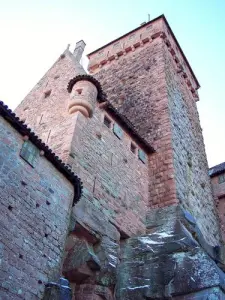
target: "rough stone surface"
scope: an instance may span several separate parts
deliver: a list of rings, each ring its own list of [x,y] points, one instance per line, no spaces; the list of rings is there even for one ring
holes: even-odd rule
[[[9,299],[41,299],[43,296],[44,286],[47,282],[58,278],[60,275],[64,246],[67,234],[73,197],[73,185],[43,156],[38,156],[36,166],[33,168],[26,162],[19,155],[23,142],[23,137],[4,119],[0,116],[0,203],[1,207],[0,234],[1,238],[0,247],[0,299],[4,300]]]
[[[214,244],[218,243],[220,238],[218,220],[211,190],[210,182],[208,174],[208,167],[202,133],[195,99],[181,76],[177,73],[173,58],[169,52],[165,48],[165,71],[169,106],[172,129],[173,158],[175,172],[176,188],[177,197],[182,207],[190,211],[197,221],[202,233],[207,238],[209,243]]]
[[[170,222],[164,226],[159,226],[150,234],[133,238],[129,238],[125,243],[123,248],[121,262],[118,269],[118,275],[116,289],[116,299],[169,299],[177,295],[182,295],[216,286],[220,286],[224,287],[225,279],[224,273],[220,270],[212,259],[202,250],[200,246],[193,238],[190,232],[186,229],[182,223],[178,222],[171,224]]]
[[[211,177],[211,182],[215,204],[217,208],[218,213],[220,222],[220,225],[222,233],[223,242],[225,242],[225,222],[224,218],[225,212],[225,182],[220,182],[219,179],[220,176],[225,176],[225,173],[221,173],[221,174]]]

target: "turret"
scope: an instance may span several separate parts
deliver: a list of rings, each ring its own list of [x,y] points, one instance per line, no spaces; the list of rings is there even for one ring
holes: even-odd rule
[[[68,111],[71,115],[72,114],[78,111],[82,113],[86,118],[90,118],[93,115],[97,99],[97,97],[99,101],[102,101],[104,96],[100,85],[98,81],[91,76],[89,75],[79,75],[72,79],[71,79],[68,85],[67,89],[70,94],[70,97],[68,101]]]

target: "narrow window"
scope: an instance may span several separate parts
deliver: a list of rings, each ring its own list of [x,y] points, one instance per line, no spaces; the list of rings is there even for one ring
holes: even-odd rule
[[[119,125],[115,123],[113,127],[113,131],[116,136],[120,139],[122,139],[123,135],[123,131],[122,131],[121,127],[117,126]]]
[[[225,183],[225,174],[221,174],[223,175],[219,175],[218,180],[219,184],[223,183],[224,181]]]
[[[111,120],[106,116],[104,116],[104,121],[103,121],[105,125],[109,128],[111,128]]]
[[[147,157],[144,151],[140,149],[138,151],[138,156],[140,160],[144,163],[148,162],[147,161]]]
[[[82,89],[77,89],[76,91],[79,95],[82,94]]]
[[[136,148],[135,144],[131,142],[130,147],[131,152],[136,153]]]
[[[50,96],[51,94],[51,90],[46,91],[44,93],[44,97],[46,98]]]
[[[35,166],[37,160],[38,152],[39,152],[38,148],[29,141],[25,141],[23,144],[22,148],[20,152],[20,156],[33,167]]]

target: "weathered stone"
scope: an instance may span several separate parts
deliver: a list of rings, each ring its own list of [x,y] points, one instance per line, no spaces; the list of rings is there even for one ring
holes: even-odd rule
[[[99,236],[103,236],[105,235],[115,241],[119,241],[120,235],[118,231],[115,226],[112,225],[109,221],[106,215],[101,211],[95,207],[92,203],[88,201],[84,198],[82,198],[79,202],[73,209],[74,219],[76,220],[85,227]]]
[[[66,256],[64,262],[63,270],[63,274],[72,282],[80,282],[86,278],[92,275],[93,273],[92,271],[100,270],[100,262],[93,249],[91,245],[89,245],[86,241],[78,239],[76,236],[70,235],[67,241],[66,252]]]
[[[19,156],[20,151],[24,142],[22,135],[18,132],[0,115],[0,155],[3,159],[3,163],[0,167],[0,207],[1,211],[0,232],[1,237],[0,250],[0,260],[1,264],[0,277],[0,298],[4,299],[42,299],[44,291],[45,284],[50,281],[56,281],[60,275],[64,244],[66,240],[70,214],[70,210],[73,200],[74,192],[74,188],[67,178],[63,176],[45,156],[37,156],[36,164],[33,168]],[[52,194],[49,189],[55,190]],[[8,296],[4,295],[8,292]]]
[[[119,263],[119,245],[107,237],[103,237],[101,242],[99,246],[96,249],[96,253],[100,261],[101,266],[101,270],[96,275],[96,281],[97,283],[102,285],[103,286],[114,286],[116,283],[116,270]]]
[[[76,290],[75,297],[76,300],[82,300],[86,299],[101,300],[101,299],[106,300],[114,300],[111,290],[106,287],[98,285],[84,284],[79,286],[78,286]]]
[[[64,279],[65,278],[60,278],[59,283],[51,282],[46,284],[45,293],[43,300],[71,300],[72,298],[72,292],[70,286],[69,288],[69,284],[68,280]]]
[[[191,235],[179,221],[169,232],[167,227],[157,228],[154,233],[143,236],[128,239],[125,243],[123,250],[122,259],[118,269],[118,274],[116,288],[116,298],[125,300],[128,299],[166,299],[181,294],[186,294],[216,286],[224,287],[225,279],[225,275],[217,266],[213,260],[203,251],[198,243],[193,239]]]

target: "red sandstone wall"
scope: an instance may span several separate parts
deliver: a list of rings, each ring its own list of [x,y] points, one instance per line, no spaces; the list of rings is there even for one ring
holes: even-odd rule
[[[194,215],[203,234],[211,244],[217,244],[219,240],[219,227],[208,176],[208,168],[203,139],[196,104],[198,97],[196,89],[197,85],[186,62],[165,23],[160,22],[157,27],[158,35],[156,33],[154,23],[152,36],[150,28],[149,36],[156,37],[130,51],[126,52],[124,39],[129,41],[129,35],[116,42],[116,46],[119,42],[123,50],[120,56],[111,61],[107,58],[107,63],[97,65],[98,53],[90,54],[90,69],[101,83],[104,90],[108,95],[108,99],[118,107],[119,111],[126,115],[136,126],[141,134],[148,140],[157,152],[150,156],[149,181],[149,206],[153,208],[166,206],[179,202]],[[106,51],[113,48],[113,44],[98,52]],[[143,36],[139,34],[139,40],[143,40]]]
[[[145,232],[145,220],[146,208],[148,204],[148,161],[145,165],[138,157],[138,153],[132,153],[130,149],[131,137],[124,131],[121,140],[114,134],[112,129],[103,124],[105,112],[96,107],[93,118],[87,119],[78,112],[70,156],[69,163],[82,180],[84,184],[84,196],[74,209],[79,211],[79,207],[83,206],[85,202],[91,209],[92,205],[100,211],[104,213],[108,221],[117,227],[122,234],[130,235]],[[79,221],[79,214],[77,214],[78,219]],[[113,124],[115,121],[111,119]],[[141,148],[137,146],[137,150]]]
[[[84,184],[84,197],[77,209],[86,215],[85,219],[88,226],[93,227],[94,224],[90,225],[90,215],[96,210],[97,214],[103,213],[106,222],[112,222],[119,230],[123,235],[130,235],[139,232],[144,232],[145,228],[145,216],[148,199],[148,166],[142,163],[130,150],[130,146],[131,138],[124,134],[124,138],[120,141],[103,123],[103,112],[96,108],[93,118],[86,119],[79,113],[70,115],[68,111],[68,104],[70,101],[70,95],[66,89],[68,83],[75,75],[74,73],[79,69],[76,63],[71,60],[70,54],[66,54],[65,58],[60,58],[56,63],[36,86],[28,95],[15,111],[19,117],[24,118],[40,137],[44,139],[50,146],[64,161],[69,163],[79,176]],[[45,91],[51,90],[51,94],[45,98]],[[101,140],[97,135],[102,135]],[[97,107],[97,100],[95,104]]]
[[[149,142],[155,148],[156,153],[150,156],[149,163],[149,207],[161,207],[176,203],[175,183],[174,179],[172,145],[169,112],[165,80],[164,63],[163,40],[159,37],[141,47],[137,48],[134,52],[130,52],[106,65],[100,69],[95,70],[94,76],[101,82],[103,89],[107,94],[109,100],[118,108],[120,112],[128,117],[140,132]]]
[[[72,118],[68,118],[68,113],[67,108],[69,96],[67,89],[67,85],[70,79],[76,75],[85,73],[83,69],[79,63],[75,61],[73,55],[67,50],[56,62],[30,92],[16,109],[15,112],[20,118],[26,120],[26,122],[45,143],[51,146],[51,149],[59,155],[64,161],[68,156],[68,146],[71,141],[71,135],[73,131],[73,122]]]
[[[37,165],[33,168],[19,156],[23,141],[22,136],[5,121],[4,119],[0,118],[0,207],[1,211],[0,226],[0,234],[1,238],[0,245],[0,298],[5,300],[10,299],[18,300],[23,299],[29,300],[34,299],[43,299],[44,284],[55,279],[60,275],[61,261],[70,217],[70,213],[73,197],[73,186],[55,168],[51,163],[42,156],[38,157]]]

